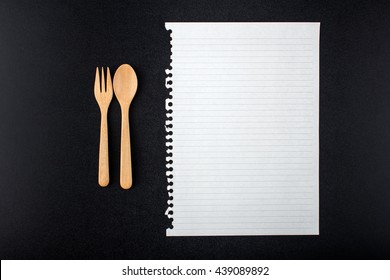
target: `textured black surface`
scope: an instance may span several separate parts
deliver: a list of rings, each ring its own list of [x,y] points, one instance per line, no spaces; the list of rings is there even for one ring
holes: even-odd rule
[[[390,6],[384,1],[177,1],[22,1],[0,0],[0,258],[5,259],[46,258],[139,259],[202,258],[289,259],[390,258]],[[164,215],[167,199],[165,171],[165,72],[170,60],[169,36],[164,27],[164,21],[321,21],[320,80],[320,236],[248,237],[165,237],[165,229],[169,223]],[[116,100],[112,102],[109,112],[111,183],[105,190],[96,185],[100,115],[93,94],[95,66],[110,66],[112,74],[121,63],[133,64],[139,79],[139,88],[130,113],[134,170],[134,188],[124,192],[119,185],[120,108]]]

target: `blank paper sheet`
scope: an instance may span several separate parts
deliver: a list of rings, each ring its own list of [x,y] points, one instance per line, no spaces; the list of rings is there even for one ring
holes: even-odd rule
[[[319,23],[166,23],[167,30],[171,30],[172,61],[167,80],[167,87],[171,88],[170,97],[167,101],[168,119],[166,123],[168,134],[168,188],[170,196],[167,214],[172,220],[172,228],[167,229],[166,236],[243,235],[319,235],[319,31]]]

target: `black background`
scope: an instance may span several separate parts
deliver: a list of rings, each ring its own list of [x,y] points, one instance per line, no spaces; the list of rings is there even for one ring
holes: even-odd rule
[[[227,1],[10,1],[0,0],[0,257],[8,259],[43,258],[80,259],[185,259],[189,258],[248,259],[373,259],[390,257],[390,8],[386,1]],[[167,204],[165,165],[165,71],[170,61],[169,35],[164,26],[164,21],[321,21],[320,76],[320,236],[194,237],[164,237],[169,221],[164,214]],[[119,187],[120,108],[114,97],[109,110],[109,127],[111,182],[107,189],[97,186],[97,171],[100,113],[93,94],[95,66],[110,66],[112,74],[121,63],[130,63],[136,71],[139,79],[139,88],[132,105],[130,116],[132,140],[134,187],[126,192]]]

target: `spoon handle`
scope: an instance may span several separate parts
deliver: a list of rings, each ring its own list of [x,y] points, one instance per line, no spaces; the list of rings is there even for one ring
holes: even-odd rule
[[[100,186],[105,187],[108,185],[109,181],[109,170],[108,149],[108,140],[107,119],[107,111],[102,110],[101,113],[101,118],[100,137],[99,158],[99,159],[98,182]]]
[[[123,189],[129,189],[132,185],[132,171],[131,158],[130,135],[129,121],[128,112],[128,108],[126,109],[122,109],[122,118],[121,141],[121,148],[120,171],[120,184]]]

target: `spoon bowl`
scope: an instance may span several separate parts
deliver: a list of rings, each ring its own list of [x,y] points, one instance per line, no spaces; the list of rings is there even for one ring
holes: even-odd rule
[[[122,108],[122,106],[130,105],[135,95],[137,89],[138,83],[137,77],[135,71],[131,66],[127,64],[122,64],[116,71],[114,76],[113,85],[115,94]]]

